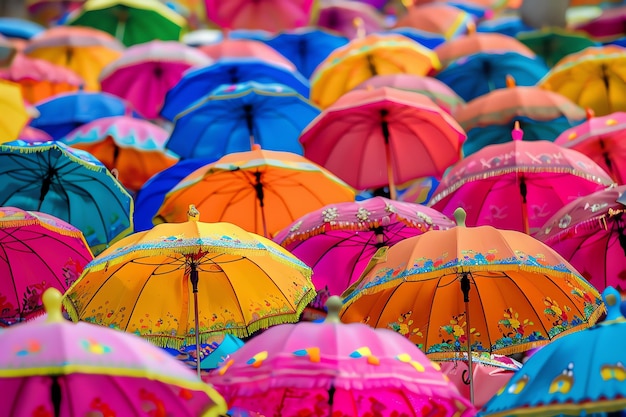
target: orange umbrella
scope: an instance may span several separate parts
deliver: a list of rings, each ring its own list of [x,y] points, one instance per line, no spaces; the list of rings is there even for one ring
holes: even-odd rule
[[[229,222],[237,225],[248,231],[268,236],[280,230],[309,212],[333,203],[354,201],[355,194],[353,190],[334,175],[303,157],[292,153],[262,150],[256,145],[252,151],[228,154],[215,162],[198,169],[184,179],[166,195],[165,199],[155,218],[155,222],[173,222],[184,221],[189,205],[194,203],[202,215],[201,220],[207,222]]]
[[[33,38],[23,52],[30,57],[43,59],[58,65],[71,69],[85,80],[85,90],[97,92],[100,88],[98,78],[102,69],[108,64],[121,57],[124,47],[121,43],[112,36],[99,30],[85,27],[59,26],[47,30]]]
[[[422,235],[406,239],[385,251],[380,249],[361,279],[346,292],[342,317],[343,322],[363,322],[377,328],[390,328],[404,335],[417,345],[432,359],[453,357],[464,351],[472,351],[510,354],[548,343],[555,338],[593,325],[604,311],[600,295],[570,264],[555,251],[536,239],[521,232],[497,229],[490,226],[465,227],[463,209],[455,211],[458,226],[444,231],[430,231]],[[472,355],[469,355],[470,377],[472,374]]]
[[[216,60],[223,58],[255,58],[275,64],[283,65],[293,71],[297,70],[295,65],[285,57],[274,49],[263,42],[249,39],[232,39],[226,38],[219,42],[199,46],[198,49],[213,59]]]
[[[474,25],[472,16],[459,8],[447,4],[437,3],[428,3],[426,4],[418,4],[408,7],[405,15],[399,18],[395,26],[398,27],[409,27],[425,31],[442,35],[447,39],[451,39],[462,34],[468,33]]]

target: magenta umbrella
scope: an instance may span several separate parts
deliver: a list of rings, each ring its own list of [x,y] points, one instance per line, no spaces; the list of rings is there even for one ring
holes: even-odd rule
[[[573,265],[594,287],[601,291],[609,286],[613,286],[621,292],[626,294],[626,219],[624,215],[626,208],[624,204],[617,201],[626,190],[626,185],[602,190],[586,196],[581,197],[569,203],[555,213],[534,236],[550,246]]]
[[[157,119],[167,92],[181,79],[184,72],[190,68],[209,65],[214,61],[205,54],[192,47],[186,45],[179,42],[154,40],[149,42],[132,46],[125,50],[121,57],[104,67],[100,74],[100,82],[102,91],[110,93],[127,100],[145,117],[151,119]]]
[[[221,368],[208,374],[202,379],[213,384],[224,396],[230,406],[267,416],[307,416],[360,417],[368,416],[391,417],[435,416],[448,417],[469,417],[475,413],[474,408],[443,375],[436,364],[432,362],[409,340],[389,329],[374,329],[362,323],[342,324],[337,316],[342,304],[340,297],[334,296],[327,301],[328,315],[323,323],[304,322],[274,326],[248,342],[231,356]]]
[[[310,25],[313,11],[314,0],[231,0],[227,1],[221,0],[204,0],[206,15],[211,22],[224,29],[237,29],[264,30],[273,33]]]
[[[444,230],[456,226],[453,221],[435,210],[418,204],[394,201],[383,197],[375,197],[363,201],[332,204],[311,212],[297,220],[277,234],[273,240],[288,250],[313,269],[312,280],[317,290],[332,295],[340,295],[358,279],[377,250],[383,246],[392,246],[403,239],[421,234],[430,230]]]
[[[336,32],[349,39],[353,39],[360,36],[383,31],[385,25],[383,16],[376,8],[369,4],[352,0],[321,0],[317,26]]]
[[[74,323],[64,320],[61,311],[61,292],[49,288],[43,295],[47,316],[46,320],[35,320],[12,327],[0,333],[0,345],[8,347],[0,350],[0,389],[3,394],[3,410],[12,417],[139,416],[216,417],[225,413],[227,408],[223,398],[211,387],[203,383],[194,373],[166,352],[134,335],[84,322]]]

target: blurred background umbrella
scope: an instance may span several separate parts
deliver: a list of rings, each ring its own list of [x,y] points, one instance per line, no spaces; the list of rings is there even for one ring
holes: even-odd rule
[[[534,28],[525,24],[519,15],[514,14],[512,15],[503,14],[502,16],[497,16],[490,19],[485,19],[478,22],[476,28],[477,32],[492,33],[498,33],[514,37],[521,33],[535,30]]]
[[[424,30],[408,27],[398,27],[394,28],[390,28],[385,30],[386,33],[402,35],[409,38],[430,49],[434,49],[446,41],[445,37],[441,34],[430,32]]]
[[[538,55],[544,59],[550,69],[560,60],[568,55],[582,50],[588,47],[598,46],[598,43],[590,39],[583,32],[554,27],[552,28],[545,28],[540,30],[523,32],[517,35],[517,39]]]
[[[67,223],[53,216],[38,212],[25,211],[14,207],[0,207],[0,249],[3,255],[0,264],[0,272],[3,278],[0,284],[0,327],[14,324],[44,313],[41,297],[47,288],[52,287],[64,292],[79,277],[85,265],[94,258],[89,249],[81,231]]]
[[[452,39],[460,35],[467,33],[474,23],[474,19],[471,14],[456,7],[447,4],[439,3],[431,3],[421,4],[417,3],[408,7],[406,14],[397,20],[395,27],[409,27],[433,33],[440,34],[447,40]]]
[[[382,31],[385,26],[383,15],[375,8],[369,4],[357,1],[345,0],[320,0],[320,5],[316,25],[321,28],[328,30],[350,39],[358,38],[361,33],[365,35]]]
[[[0,80],[0,106],[2,110],[0,113],[0,143],[11,141],[17,139],[19,134],[27,123],[30,117],[25,106],[20,85],[9,81]]]
[[[109,33],[125,45],[129,46],[154,40],[179,40],[182,33],[186,30],[187,22],[183,17],[160,1],[156,0],[87,0],[67,18],[66,25],[90,27]]]
[[[0,17],[0,34],[10,39],[19,39],[28,40],[37,35],[45,30],[45,27],[37,23],[27,19],[15,17]]]
[[[28,17],[44,27],[50,27],[59,25],[68,13],[78,8],[83,4],[85,0],[26,0],[25,4],[27,8]]]
[[[273,64],[281,65],[290,69],[296,69],[295,65],[287,58],[272,47],[267,45],[264,41],[252,39],[243,39],[227,37],[219,41],[208,44],[200,45],[195,47],[200,51],[213,60],[218,60],[226,58],[236,59],[240,58],[249,59],[255,58]]]
[[[155,222],[172,222],[181,221],[189,204],[196,204],[203,214],[203,221],[215,222],[224,221],[234,223],[248,231],[269,237],[306,213],[332,203],[354,201],[354,191],[337,177],[302,156],[286,152],[263,150],[257,145],[253,151],[228,154],[214,163],[198,169],[188,176],[166,195],[164,202],[155,218]]]
[[[97,255],[109,244],[132,232],[132,198],[102,163],[90,154],[81,150],[71,148],[61,142],[27,143],[20,140],[0,145],[0,174],[4,178],[3,187],[0,191],[0,206],[12,206],[26,210],[43,212],[67,222],[81,230],[93,253]]]
[[[18,51],[16,47],[12,42],[7,39],[2,35],[0,35],[0,68],[10,65]]]
[[[239,83],[241,84],[223,85],[176,116],[174,128],[165,146],[183,158],[201,158],[216,159],[233,152],[243,152],[251,149],[256,143],[264,149],[303,154],[302,146],[298,140],[300,133],[320,112],[318,108],[294,90],[283,85],[251,82]]]
[[[575,26],[576,29],[586,33],[595,40],[603,42],[609,41],[613,39],[623,37],[626,33],[624,29],[624,25],[626,22],[626,6],[619,7],[612,7],[603,9],[600,15],[596,16],[589,20],[581,23]]]

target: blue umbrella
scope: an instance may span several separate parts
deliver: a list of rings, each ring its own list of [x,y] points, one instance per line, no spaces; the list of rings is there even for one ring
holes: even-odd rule
[[[213,342],[200,345],[201,354],[200,369],[206,370],[210,370],[218,368],[224,359],[236,351],[245,344],[242,340],[230,334],[226,334],[221,342]],[[193,369],[197,369],[197,364],[196,345],[191,346],[186,346],[179,349],[167,348],[162,348],[166,351]]]
[[[242,84],[223,85],[176,117],[174,128],[165,147],[183,158],[202,158],[217,159],[229,153],[250,151],[254,143],[260,145],[263,149],[289,152],[302,155],[303,151],[298,139],[302,130],[320,113],[319,109],[294,90],[281,84],[264,84],[253,82],[240,83]]]
[[[45,30],[45,27],[31,21],[19,18],[9,17],[0,17],[0,34],[9,38],[16,38],[28,40],[37,35]]]
[[[133,114],[132,104],[109,93],[99,92],[76,91],[68,93],[58,94],[38,103],[36,108],[40,115],[31,121],[30,125],[47,133],[55,140],[60,140],[76,128],[99,118]]]
[[[399,27],[397,28],[389,29],[384,33],[390,33],[402,35],[411,39],[425,47],[430,49],[434,49],[438,46],[446,41],[446,39],[443,35],[422,30],[410,27]]]
[[[274,83],[283,84],[293,89],[304,97],[309,97],[309,81],[298,72],[293,71],[283,66],[274,64],[257,59],[237,58],[239,59],[221,59],[209,66],[188,71],[176,85],[167,93],[161,114],[165,119],[173,121],[178,114],[221,85],[228,85],[252,81],[260,83]]]
[[[275,36],[264,41],[268,45],[276,50],[292,62],[296,67],[305,77],[309,78],[317,66],[333,51],[338,48],[347,44],[349,40],[345,37],[317,28],[308,27],[294,30],[289,32],[283,32]]]
[[[134,223],[135,232],[148,230],[153,227],[152,218],[156,215],[164,200],[166,194],[188,175],[199,168],[215,161],[208,159],[186,159],[178,162],[174,165],[156,174],[145,183],[135,196]]]
[[[525,24],[519,16],[507,16],[481,21],[477,26],[477,32],[499,33],[514,37],[521,32],[537,30],[535,28]]]
[[[512,76],[518,86],[533,86],[550,70],[541,58],[531,58],[515,52],[496,53],[481,52],[457,59],[437,74],[435,77],[446,84],[465,100],[469,101],[496,89],[507,87],[507,76]]]
[[[608,311],[606,319],[592,327],[568,334],[549,343],[532,355],[522,367],[511,378],[504,388],[485,405],[478,416],[554,416],[563,415],[574,416],[601,413],[619,412],[626,409],[626,367],[626,351],[623,347],[623,342],[626,338],[626,320],[620,311],[620,293],[612,287],[607,287],[603,293],[603,298]]]
[[[133,203],[132,198],[119,182],[102,163],[87,152],[72,148],[60,142],[52,141],[40,143],[30,143],[22,141],[12,141],[0,145],[0,175],[2,182],[0,189],[0,206],[11,206],[32,211],[40,211],[54,216],[71,224],[81,230],[94,255],[98,254],[110,244],[132,232],[132,215]]]

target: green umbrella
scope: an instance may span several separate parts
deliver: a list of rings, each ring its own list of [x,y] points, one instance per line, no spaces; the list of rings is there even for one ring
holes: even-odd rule
[[[553,67],[559,60],[569,54],[580,51],[591,46],[598,46],[598,44],[587,37],[585,33],[554,27],[541,30],[522,32],[517,35],[517,39],[531,49],[531,50],[544,59],[549,67]]]
[[[179,40],[187,25],[186,19],[158,0],[87,0],[81,7],[69,16],[67,23],[69,25],[92,27],[109,33],[114,36],[125,45],[129,46],[154,40]]]

